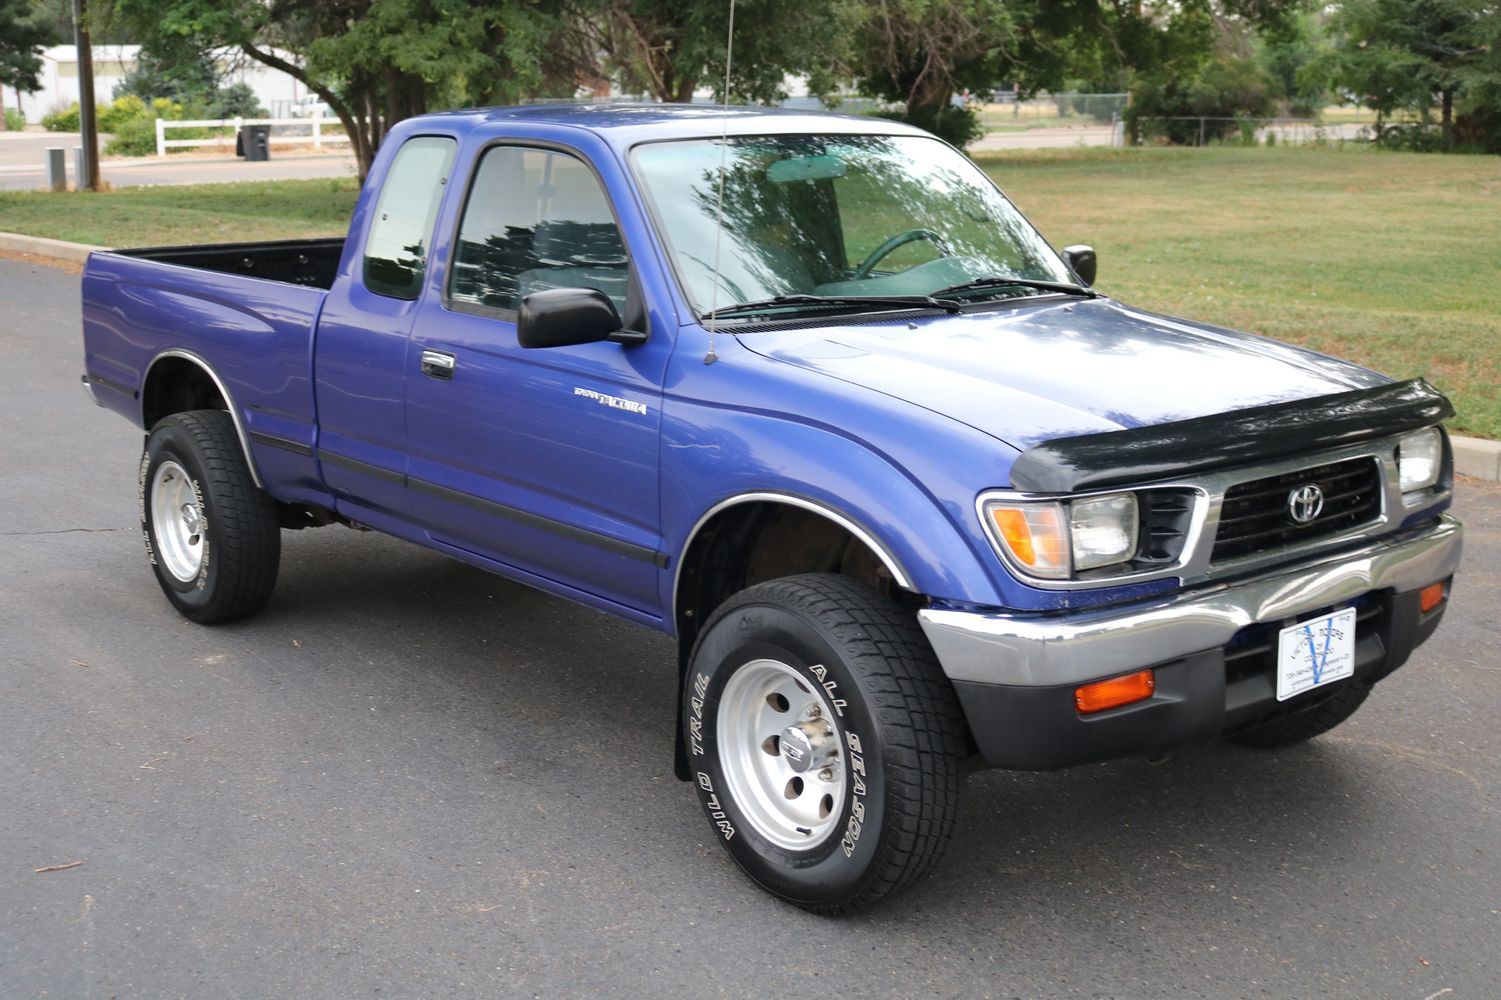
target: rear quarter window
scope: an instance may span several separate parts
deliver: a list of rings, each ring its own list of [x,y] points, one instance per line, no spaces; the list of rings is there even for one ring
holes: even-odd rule
[[[420,293],[437,210],[451,171],[457,142],[447,137],[422,136],[407,140],[397,153],[380,192],[363,259],[363,279],[368,290],[389,297],[412,300]]]

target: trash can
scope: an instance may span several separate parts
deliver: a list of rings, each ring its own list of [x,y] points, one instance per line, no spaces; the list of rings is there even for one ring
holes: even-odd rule
[[[236,154],[249,161],[264,161],[269,159],[270,125],[242,125],[239,130],[236,139]]]

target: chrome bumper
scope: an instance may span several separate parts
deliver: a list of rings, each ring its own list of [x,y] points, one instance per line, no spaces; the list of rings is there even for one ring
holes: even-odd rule
[[[1381,590],[1408,591],[1451,576],[1460,562],[1463,526],[1446,514],[1434,528],[1417,538],[1377,543],[1312,564],[1243,581],[1185,592],[1164,602],[1047,618],[1021,618],[995,613],[927,609],[919,612],[919,621],[950,680],[999,685],[1048,686],[1080,683],[1142,668],[1226,644],[1242,628],[1260,622],[1277,621],[1353,599],[1367,592]]]

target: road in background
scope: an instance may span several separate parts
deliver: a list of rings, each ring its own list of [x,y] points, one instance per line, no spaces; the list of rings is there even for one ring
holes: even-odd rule
[[[270,160],[250,163],[237,157],[197,155],[104,160],[101,164],[103,178],[116,187],[164,184],[219,183],[238,181],[355,177],[355,157],[345,154],[279,155],[274,149]],[[0,133],[0,190],[35,190],[45,186],[45,149],[56,146],[67,149],[68,179],[73,182],[73,150],[80,141],[75,133]],[[991,132],[966,148],[968,153],[977,154],[1008,150],[1112,145],[1111,126],[1069,126],[1065,127]],[[1328,139],[1355,138],[1362,126],[1355,124],[1331,125],[1321,133]],[[1312,134],[1307,128],[1288,126],[1275,128],[1281,141],[1307,141]]]
[[[930,877],[882,909],[846,920],[820,919],[764,896],[728,860],[690,790],[671,776],[674,646],[663,638],[390,539],[336,528],[287,533],[279,591],[253,621],[207,629],[170,610],[146,566],[136,518],[139,430],[89,402],[81,387],[77,277],[62,272],[1,260],[0,511],[0,995],[7,997],[627,997],[722,996],[1190,998],[1306,997],[1490,1000],[1501,981],[1501,610],[1501,486],[1460,484],[1456,506],[1470,525],[1466,559],[1445,627],[1337,733],[1276,755],[1218,746],[1155,766],[1134,760],[1049,774],[982,773],[969,780],[956,842]]]
[[[1109,125],[1100,127],[1080,127],[1038,128],[1021,131],[997,131],[988,133],[965,148],[966,153],[974,154],[1016,149],[1064,148],[1078,146],[1111,146],[1113,130]]]
[[[357,164],[353,156],[342,153],[281,155],[273,148],[269,161],[249,162],[233,156],[175,155],[162,160],[152,157],[101,160],[102,178],[115,187],[167,184],[220,183],[239,181],[355,177]],[[65,148],[69,184],[75,182],[73,151],[81,142],[77,133],[0,132],[0,190],[38,190],[46,185],[45,157],[48,147]],[[0,231],[5,227],[0,218]]]

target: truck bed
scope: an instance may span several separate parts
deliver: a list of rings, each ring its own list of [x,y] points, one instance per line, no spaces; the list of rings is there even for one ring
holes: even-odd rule
[[[311,450],[315,440],[315,412],[311,374],[313,333],[339,262],[343,238],[140,249],[94,253],[88,260],[82,280],[85,379],[98,403],[123,414],[139,426],[150,424],[158,394],[147,382],[155,365],[192,365],[212,373],[236,421],[263,485],[282,500],[321,490]],[[265,441],[282,441],[282,447],[267,447]]]
[[[181,266],[282,282],[327,290],[331,287],[340,259],[345,241],[343,237],[260,242],[159,247],[115,251],[118,255]]]

